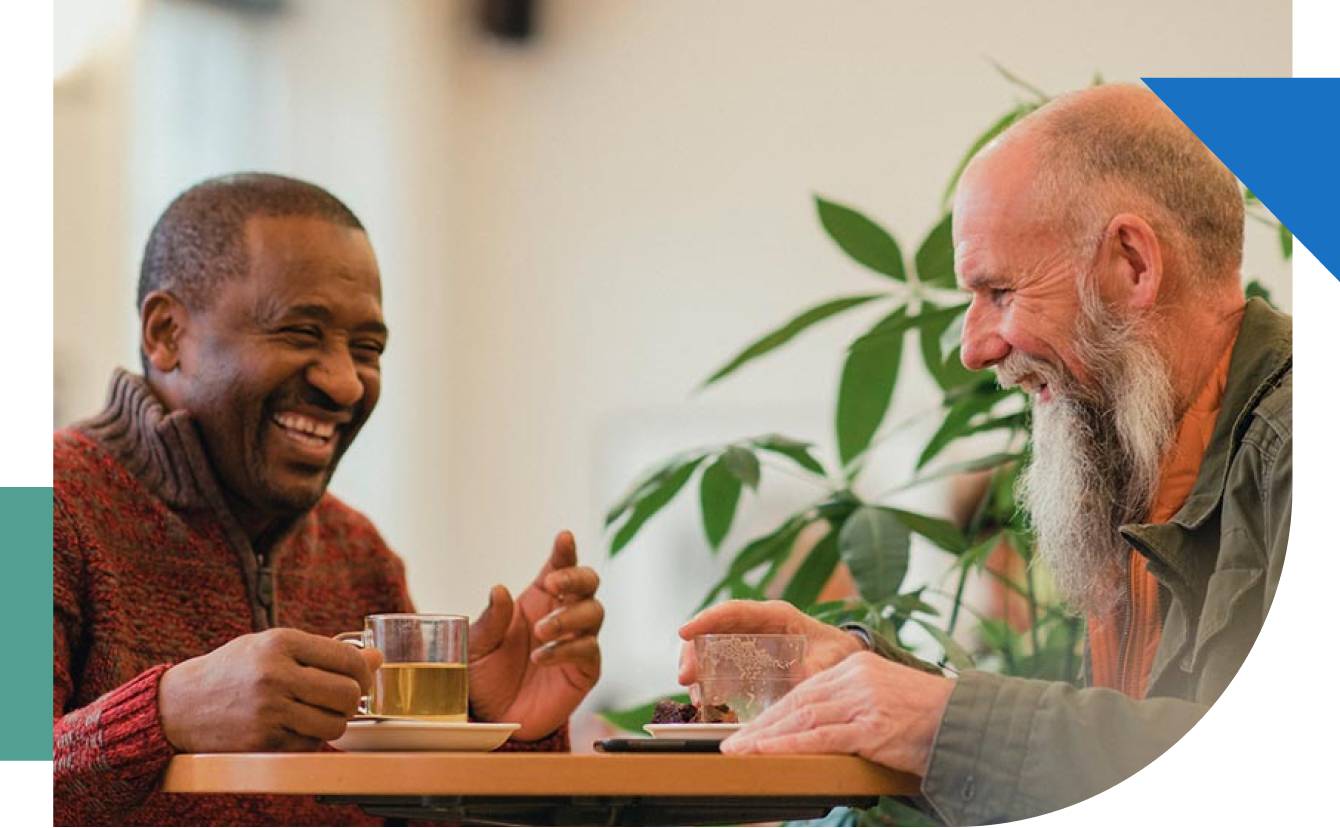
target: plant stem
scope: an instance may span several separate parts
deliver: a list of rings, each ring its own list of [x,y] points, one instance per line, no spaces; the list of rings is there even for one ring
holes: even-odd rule
[[[1250,211],[1246,214],[1251,218],[1268,227],[1276,228],[1280,222],[1274,221],[1267,217],[1254,212]]]
[[[1074,653],[1077,641],[1077,633],[1079,629],[1078,623],[1071,619],[1065,618],[1060,622],[1067,626],[1066,677],[1066,681],[1074,681],[1075,677]]]
[[[1036,589],[1034,575],[1034,567],[1030,564],[1025,566],[1027,593],[1030,615],[1030,635],[1033,646],[1035,657],[1040,655],[1041,649],[1038,631],[1038,608],[1036,598]]]
[[[1000,474],[1000,467],[991,470],[987,485],[983,490],[983,493],[976,506],[967,528],[966,534],[970,541],[975,539],[979,532],[989,503],[992,497],[992,491]],[[960,608],[962,604],[962,596],[968,575],[968,567],[960,564],[960,575],[948,626],[948,632],[952,635],[957,622]]]
[[[946,633],[952,637],[955,630],[961,607],[963,594],[968,576],[968,568],[964,566],[959,566],[960,571],[958,582],[955,592],[950,617],[947,626]]]
[[[967,613],[980,621],[984,618],[984,613],[965,603],[959,602],[958,606]],[[952,597],[948,591],[931,587],[927,587],[927,592],[936,595],[947,598]]]
[[[855,467],[866,458],[871,451],[909,425],[943,408],[942,404],[936,403],[904,417],[902,420],[882,430],[872,437],[867,447],[849,461],[843,469],[844,473]]]
[[[822,477],[807,471],[805,473],[797,472],[795,468],[771,457],[766,456],[760,457],[760,465],[771,469],[785,475],[818,487],[829,493],[836,491],[830,478],[826,475]]]

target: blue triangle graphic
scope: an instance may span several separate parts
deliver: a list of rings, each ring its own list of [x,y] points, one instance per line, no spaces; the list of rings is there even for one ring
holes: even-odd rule
[[[1305,246],[1335,277],[1340,278],[1340,121],[1340,79],[1208,79],[1143,78],[1144,82],[1219,158]]]

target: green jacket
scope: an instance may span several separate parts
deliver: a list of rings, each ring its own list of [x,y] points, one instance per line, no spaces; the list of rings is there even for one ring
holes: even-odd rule
[[[968,671],[959,678],[939,727],[922,793],[936,817],[952,825],[1018,820],[1063,808],[1112,787],[1150,763],[1189,731],[1232,680],[1256,638],[1272,602],[1284,560],[1291,519],[1292,473],[1291,319],[1256,298],[1248,303],[1233,353],[1220,414],[1197,479],[1187,502],[1167,524],[1121,526],[1121,532],[1148,561],[1148,569],[1160,583],[1166,617],[1146,700],[1135,701],[1115,691]]]

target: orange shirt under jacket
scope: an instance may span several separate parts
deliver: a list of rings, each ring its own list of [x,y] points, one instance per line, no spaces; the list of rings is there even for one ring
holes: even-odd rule
[[[1128,601],[1120,602],[1112,612],[1102,617],[1091,615],[1088,622],[1092,686],[1115,689],[1132,698],[1144,699],[1161,635],[1162,617],[1156,579],[1147,571],[1145,559],[1132,548],[1128,565]],[[1179,422],[1173,447],[1163,466],[1159,487],[1147,523],[1163,523],[1171,519],[1185,502],[1194,485],[1220,410],[1234,343],[1230,342],[1215,369]]]

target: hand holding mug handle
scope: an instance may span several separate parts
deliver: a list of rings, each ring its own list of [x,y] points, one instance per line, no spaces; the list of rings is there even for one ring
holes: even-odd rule
[[[367,643],[366,631],[342,632],[334,636],[334,640],[353,646],[358,649],[368,652],[376,653],[378,652]],[[358,704],[357,715],[371,714],[371,697],[369,693],[361,696]],[[380,657],[376,661],[381,662]]]

